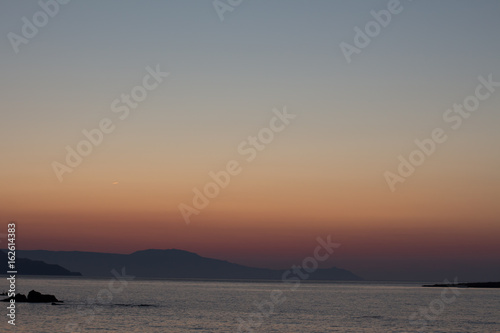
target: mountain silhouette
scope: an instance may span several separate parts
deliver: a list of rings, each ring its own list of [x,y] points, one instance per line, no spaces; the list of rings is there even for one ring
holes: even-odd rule
[[[72,272],[61,266],[56,264],[48,264],[42,261],[35,260],[31,260],[26,258],[20,258],[16,257],[15,262],[15,270],[18,275],[59,275],[76,276],[80,276],[81,274],[77,272]],[[0,250],[0,260],[2,264],[2,269],[0,274],[7,274],[7,271],[12,271],[8,266],[8,256],[6,252]],[[18,254],[19,250],[15,252]]]
[[[66,251],[19,250],[17,255],[34,260],[41,260],[48,263],[60,265],[74,271],[79,271],[85,276],[93,277],[110,276],[112,270],[120,270],[124,267],[128,275],[146,278],[224,279],[267,280],[281,280],[284,270],[277,270],[249,267],[222,260],[206,258],[194,253],[178,249],[158,250],[152,249],[134,252],[130,254],[117,254],[90,252]],[[344,269],[332,267],[327,269],[318,269],[309,275],[308,280],[348,281],[357,281],[363,279],[358,276]]]

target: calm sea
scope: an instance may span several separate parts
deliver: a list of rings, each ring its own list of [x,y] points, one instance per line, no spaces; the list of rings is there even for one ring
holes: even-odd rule
[[[377,283],[302,283],[292,292],[291,286],[283,283],[243,282],[214,282],[147,280],[119,281],[115,279],[49,278],[20,278],[17,282],[18,291],[25,293],[32,289],[54,295],[64,301],[64,305],[38,304],[16,304],[16,327],[7,324],[7,303],[2,303],[3,314],[0,332],[46,333],[61,332],[253,332],[379,332],[500,332],[500,290],[424,288],[417,284]]]

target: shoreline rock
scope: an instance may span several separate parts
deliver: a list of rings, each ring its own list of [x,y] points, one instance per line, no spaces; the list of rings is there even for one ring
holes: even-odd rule
[[[59,301],[54,295],[46,294],[41,294],[41,293],[34,290],[31,290],[28,294],[27,298],[24,294],[17,293],[16,295],[2,300],[4,302],[10,302],[11,299],[14,299],[17,304],[17,302],[38,303],[61,303],[64,301]]]

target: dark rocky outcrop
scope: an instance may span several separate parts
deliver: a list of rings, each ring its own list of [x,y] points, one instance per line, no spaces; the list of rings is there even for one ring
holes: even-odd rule
[[[15,296],[7,298],[2,300],[4,302],[10,302],[11,299],[13,299],[17,302],[28,302],[27,297],[24,295],[19,293],[15,295]]]
[[[16,302],[40,303],[51,303],[62,302],[57,299],[54,295],[46,294],[42,294],[39,292],[32,290],[28,293],[28,294],[27,298],[24,294],[19,293],[12,297],[2,300],[2,301],[6,302],[10,302],[11,299],[15,299]]]

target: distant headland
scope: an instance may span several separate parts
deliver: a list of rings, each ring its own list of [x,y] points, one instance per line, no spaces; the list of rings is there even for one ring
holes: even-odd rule
[[[500,282],[474,282],[472,283],[467,283],[447,284],[441,284],[427,285],[423,285],[423,287],[447,287],[468,288],[500,288]]]

